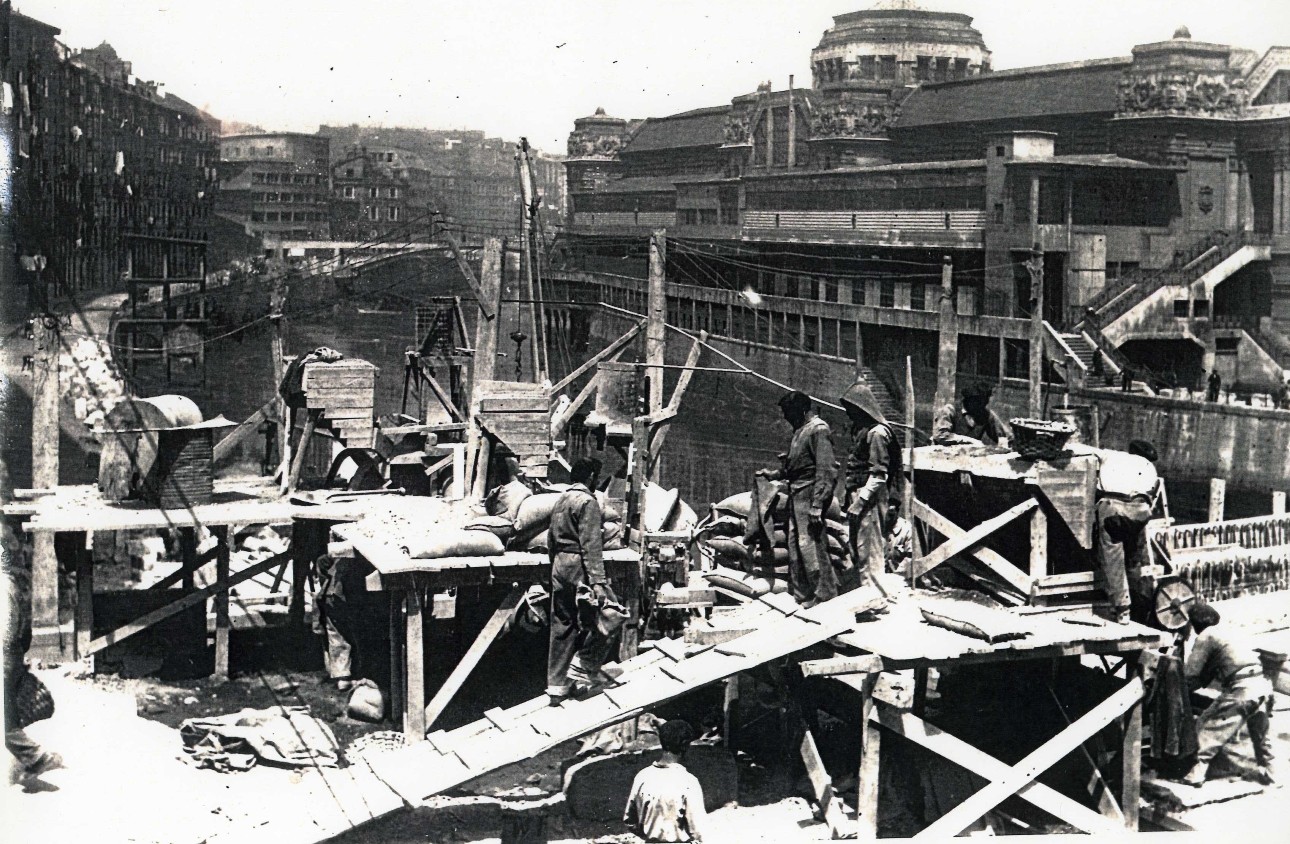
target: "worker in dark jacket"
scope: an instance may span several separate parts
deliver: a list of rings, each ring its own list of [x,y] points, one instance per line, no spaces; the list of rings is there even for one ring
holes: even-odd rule
[[[851,552],[858,568],[874,579],[885,570],[885,528],[890,484],[898,479],[890,478],[895,437],[871,389],[861,382],[850,386],[840,400],[851,422],[851,449],[847,457],[845,481]]]
[[[991,445],[999,445],[1002,441],[1012,439],[1011,427],[987,406],[993,390],[989,385],[979,384],[967,388],[963,394],[962,408],[957,408],[952,404],[946,404],[937,409],[933,425],[933,443],[937,445],[950,445],[975,441]]]
[[[570,469],[571,486],[563,493],[552,511],[549,529],[549,546],[552,564],[551,587],[552,597],[548,662],[547,693],[553,706],[572,696],[579,696],[607,684],[601,668],[608,657],[612,641],[597,622],[600,609],[607,602],[617,604],[608,582],[603,560],[602,511],[593,491],[601,464],[596,460],[582,457]]]
[[[829,557],[823,520],[833,500],[836,477],[836,464],[829,425],[817,415],[810,397],[799,391],[791,391],[778,402],[783,415],[793,428],[792,440],[780,470],[759,470],[757,474],[784,482],[789,500],[787,539],[789,558],[789,585],[795,600],[809,607],[838,595],[838,579]]]
[[[1259,768],[1259,780],[1268,785],[1274,784],[1272,744],[1269,739],[1269,713],[1273,696],[1273,687],[1263,671],[1260,660],[1252,648],[1237,641],[1224,630],[1219,629],[1220,614],[1209,604],[1197,604],[1191,613],[1191,626],[1197,635],[1186,660],[1185,669],[1188,685],[1193,689],[1205,687],[1217,680],[1221,685],[1221,695],[1201,714],[1197,727],[1199,748],[1195,764],[1183,782],[1199,787],[1205,781],[1209,765],[1217,754],[1240,734],[1242,726],[1247,727]]]

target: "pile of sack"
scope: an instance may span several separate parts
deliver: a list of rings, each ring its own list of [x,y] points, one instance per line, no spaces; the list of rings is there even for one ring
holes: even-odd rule
[[[499,543],[498,554],[503,549],[538,552],[549,552],[549,521],[556,504],[568,485],[553,484],[536,493],[520,480],[516,479],[496,488],[485,501],[488,515],[475,518],[464,527],[467,532],[486,532],[496,537]],[[697,515],[680,498],[677,490],[665,490],[657,485],[647,483],[644,491],[643,522],[646,531],[671,530],[688,530],[697,523]],[[623,513],[613,505],[605,492],[595,491],[602,513],[602,534],[604,551],[625,548],[627,538]]]
[[[735,569],[754,577],[786,580],[788,567],[787,529],[789,518],[788,499],[779,482],[758,478],[753,490],[731,496],[711,506],[710,514],[696,527],[695,536],[700,548],[716,567]],[[833,500],[825,516],[825,533],[831,562],[839,573],[853,569],[848,546],[848,529],[838,503]],[[782,587],[775,587],[774,591],[782,591]]]

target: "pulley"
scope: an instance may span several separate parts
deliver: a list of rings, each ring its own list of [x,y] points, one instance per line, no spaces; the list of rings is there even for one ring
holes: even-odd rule
[[[1161,628],[1171,631],[1180,630],[1190,622],[1190,616],[1196,597],[1191,587],[1182,579],[1174,579],[1157,586],[1153,599],[1154,617]]]

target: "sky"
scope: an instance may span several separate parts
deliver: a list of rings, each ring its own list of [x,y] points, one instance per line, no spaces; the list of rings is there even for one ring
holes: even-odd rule
[[[810,85],[809,55],[834,15],[869,7],[875,0],[555,0],[545,3],[514,0],[366,0],[15,0],[16,10],[63,29],[59,40],[75,49],[110,42],[139,78],[163,82],[167,90],[226,120],[257,124],[268,130],[314,132],[321,123],[478,129],[513,140],[525,135],[538,149],[562,153],[574,120],[603,106],[610,115],[631,118],[663,115],[724,103],[770,79],[781,90],[793,73],[799,86]],[[1180,24],[1188,25],[1195,39],[1263,50],[1272,45],[1290,45],[1290,1],[1262,0],[920,0],[925,7],[970,14],[992,52],[995,69],[1127,55],[1135,44],[1168,39]]]

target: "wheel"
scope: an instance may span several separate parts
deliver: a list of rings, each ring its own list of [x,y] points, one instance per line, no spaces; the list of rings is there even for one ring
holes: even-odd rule
[[[1180,630],[1190,622],[1190,613],[1196,598],[1192,589],[1184,580],[1178,579],[1161,584],[1156,589],[1153,601],[1155,619],[1164,630],[1175,631]]]

